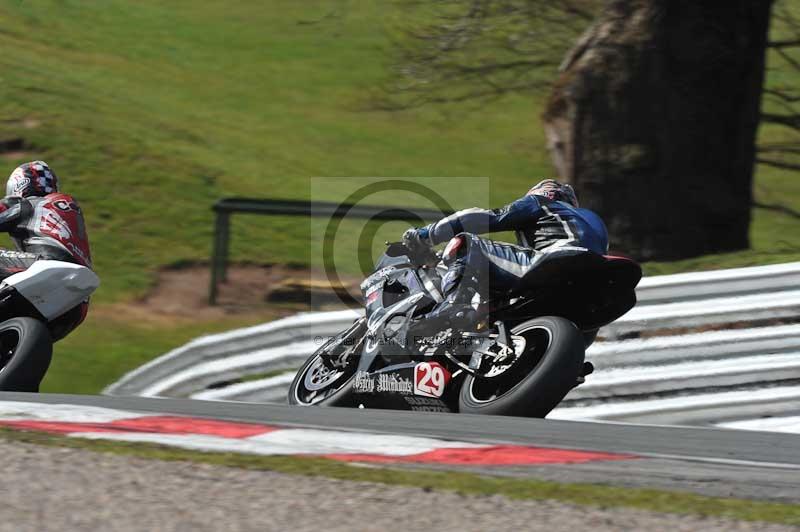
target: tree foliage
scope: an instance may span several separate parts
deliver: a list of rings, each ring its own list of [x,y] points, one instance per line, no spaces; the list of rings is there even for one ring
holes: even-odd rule
[[[594,21],[607,2],[599,0],[430,0],[422,2],[405,2],[409,15],[402,25],[395,43],[394,77],[387,87],[386,106],[400,108],[439,103],[494,99],[510,93],[543,93],[549,91],[567,52],[572,49],[581,33]],[[782,82],[790,72],[800,74],[800,17],[789,0],[780,0],[773,9],[773,39],[769,44],[771,74],[763,92],[762,123],[779,125],[789,131],[780,142],[766,142],[758,146],[758,163],[791,170],[800,170],[800,89]]]
[[[391,100],[397,107],[410,107],[433,103],[441,103],[494,98],[508,93],[542,91],[549,87],[565,52],[595,16],[599,5],[598,0],[567,0],[554,2],[549,0],[429,0],[423,3],[407,3],[409,17],[403,21],[396,43],[395,76],[388,88]]]
[[[757,163],[800,172],[800,88],[786,83],[785,79],[797,79],[800,74],[800,18],[793,7],[787,0],[783,0],[773,7],[772,32],[773,39],[767,44],[770,51],[769,79],[772,78],[764,88],[761,118],[763,124],[774,124],[786,130],[783,141],[762,143],[758,147]]]

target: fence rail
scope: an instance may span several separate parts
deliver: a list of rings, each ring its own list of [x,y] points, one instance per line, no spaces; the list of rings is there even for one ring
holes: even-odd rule
[[[800,324],[741,329],[742,324],[761,319],[800,317],[800,290],[796,289],[800,271],[800,263],[773,266],[645,278],[637,290],[641,304],[600,333],[611,340],[595,343],[586,354],[598,368],[585,385],[574,390],[550,417],[627,419],[629,415],[640,421],[656,415],[673,422],[691,410],[698,419],[704,415],[735,416],[724,404],[741,412],[741,389],[756,390],[789,382],[789,387],[773,398],[760,392],[764,408],[777,413],[786,400],[797,407],[800,391]],[[295,369],[328,337],[347,327],[360,313],[347,311],[302,314],[259,326],[201,337],[139,368],[105,389],[106,394],[185,397],[232,400],[282,401]],[[738,329],[670,336],[669,330],[703,325],[716,327],[735,323]],[[666,335],[643,339],[613,340],[633,332],[645,332],[658,329]],[[692,400],[705,401],[704,389],[715,386],[722,391],[707,401],[718,406],[708,409]],[[264,374],[263,378],[240,383],[240,379]],[[687,397],[662,397],[671,394],[683,394]]]
[[[227,268],[230,246],[230,219],[233,214],[253,214],[279,216],[321,217],[333,219],[339,218],[362,219],[373,221],[407,221],[419,223],[436,220],[453,213],[451,211],[410,207],[368,205],[310,201],[275,199],[225,198],[216,202],[211,209],[215,212],[215,229],[212,254],[209,294],[209,304],[216,305],[219,283],[227,280]]]

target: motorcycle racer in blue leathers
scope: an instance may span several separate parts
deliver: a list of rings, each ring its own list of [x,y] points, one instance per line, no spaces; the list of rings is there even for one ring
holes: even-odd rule
[[[427,226],[408,230],[402,237],[408,247],[433,246],[449,241],[442,255],[442,261],[448,269],[441,282],[441,300],[420,323],[420,329],[435,329],[441,327],[444,320],[455,326],[459,319],[467,321],[473,318],[470,309],[477,309],[479,302],[487,297],[500,294],[511,297],[525,286],[526,276],[551,257],[592,252],[602,255],[608,252],[608,233],[600,217],[589,209],[581,209],[572,186],[547,178],[531,188],[525,196],[501,208],[490,210],[475,208],[460,211]],[[483,238],[477,235],[503,231],[515,231],[518,245]]]

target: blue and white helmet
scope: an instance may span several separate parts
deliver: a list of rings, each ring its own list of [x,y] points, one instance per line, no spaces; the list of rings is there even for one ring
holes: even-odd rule
[[[535,195],[545,197],[554,201],[561,201],[569,204],[576,208],[579,207],[578,199],[572,186],[565,183],[560,183],[553,179],[545,179],[537,184],[528,191],[527,195]]]
[[[24,164],[16,168],[9,177],[6,188],[6,196],[26,197],[33,196],[45,196],[51,193],[58,192],[59,188],[58,179],[56,175],[44,161],[33,161]]]

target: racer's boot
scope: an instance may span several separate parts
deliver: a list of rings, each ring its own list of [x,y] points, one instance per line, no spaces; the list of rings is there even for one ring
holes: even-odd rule
[[[448,328],[458,331],[473,327],[477,321],[477,310],[481,292],[478,271],[471,265],[468,251],[473,248],[464,236],[456,236],[448,244],[442,255],[442,261],[449,269],[442,279],[441,288],[444,299],[440,302],[427,314],[412,323],[410,331],[415,337],[430,337]]]
[[[433,336],[449,327],[459,331],[472,328],[477,321],[478,313],[472,304],[473,298],[477,295],[477,291],[469,286],[451,293],[441,302],[435,306],[433,310],[411,323],[410,331],[414,336],[419,337]]]

